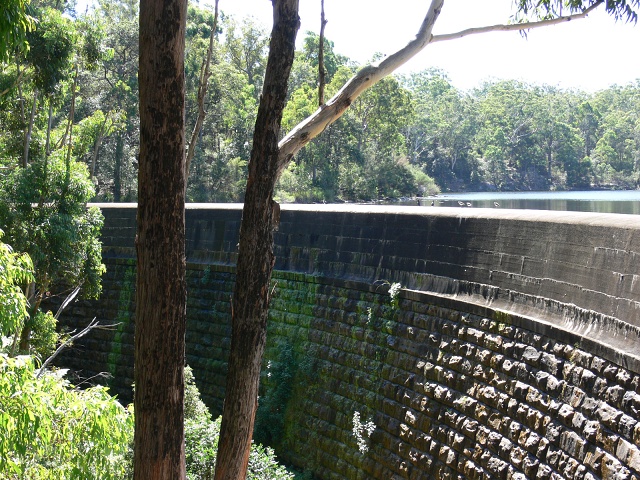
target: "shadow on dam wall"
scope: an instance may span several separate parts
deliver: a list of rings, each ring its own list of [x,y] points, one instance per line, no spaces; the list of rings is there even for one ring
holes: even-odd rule
[[[366,206],[284,205],[275,239],[276,265],[255,439],[273,445],[280,457],[321,479],[507,479],[542,478],[640,479],[640,282],[640,216],[535,211]],[[187,363],[192,366],[199,389],[214,415],[221,413],[230,340],[230,298],[233,287],[241,209],[240,205],[198,204],[187,206],[187,270],[188,290]],[[100,205],[105,216],[102,238],[106,271],[99,301],[77,302],[62,321],[73,329],[95,315],[103,323],[120,323],[114,331],[94,330],[57,362],[87,378],[106,371],[111,391],[130,401],[133,376],[133,326],[135,302],[135,205]],[[401,287],[396,296],[389,295],[392,283]]]

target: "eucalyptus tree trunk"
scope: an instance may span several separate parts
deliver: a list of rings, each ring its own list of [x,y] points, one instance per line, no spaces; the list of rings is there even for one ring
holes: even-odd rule
[[[215,476],[215,480],[237,480],[245,478],[251,444],[257,402],[261,363],[265,344],[271,275],[274,264],[273,233],[279,222],[279,205],[271,200],[278,177],[277,160],[279,153],[278,142],[283,110],[286,101],[288,80],[294,57],[296,35],[299,28],[298,0],[274,0],[274,23],[262,95],[256,120],[241,227],[235,288],[232,304],[232,340]]]
[[[107,131],[107,125],[110,119],[111,112],[108,112],[104,120],[100,126],[97,133],[93,148],[91,163],[90,168],[90,177],[92,180],[95,176],[95,172],[99,150],[103,140],[105,136],[105,132]]]
[[[184,53],[187,0],[142,0],[140,4],[139,65],[140,149],[136,250],[137,260],[135,340],[135,391],[134,480],[179,480],[185,478],[184,415],[184,365],[186,314],[186,273],[184,228],[185,170],[184,98],[185,94]]]
[[[28,125],[25,132],[24,147],[23,157],[22,161],[22,165],[25,169],[28,165],[29,161],[29,154],[30,146],[32,135],[33,128],[37,111],[38,90],[35,90],[31,112]]]
[[[114,202],[120,202],[122,195],[122,166],[124,158],[124,140],[122,134],[118,134],[116,138],[116,142],[114,158],[113,181],[113,196]]]

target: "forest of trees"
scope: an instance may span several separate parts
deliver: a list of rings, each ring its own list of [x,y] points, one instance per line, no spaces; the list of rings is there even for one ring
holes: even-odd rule
[[[430,70],[410,75],[388,77],[361,96],[343,116],[297,155],[281,178],[275,198],[281,202],[366,201],[431,194],[441,191],[608,189],[637,189],[640,176],[640,82],[589,93],[510,80],[487,82],[468,92],[456,89],[441,70]],[[100,0],[95,10],[71,15],[65,2],[42,0],[31,3],[39,27],[26,35],[31,49],[8,60],[0,74],[0,169],[7,171],[16,166],[70,157],[86,164],[95,185],[95,201],[135,201],[137,193],[137,158],[139,149],[138,86],[138,2],[134,0]],[[223,11],[217,28],[211,77],[205,103],[207,114],[196,145],[188,182],[187,200],[193,202],[242,202],[254,126],[268,48],[268,29],[251,18],[239,19],[225,16]],[[306,32],[294,63],[283,124],[284,134],[317,109],[318,35]],[[213,24],[213,11],[189,5],[186,36],[187,128],[190,132],[198,114],[197,95],[201,68]],[[360,66],[335,51],[333,44],[325,39],[326,96],[332,96]]]

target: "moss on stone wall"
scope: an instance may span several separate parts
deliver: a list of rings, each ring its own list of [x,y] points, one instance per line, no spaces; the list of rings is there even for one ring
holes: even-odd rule
[[[130,345],[126,338],[126,332],[132,333],[131,319],[134,314],[133,309],[133,303],[135,299],[135,289],[136,273],[135,262],[131,260],[117,263],[113,265],[114,271],[113,277],[119,284],[117,291],[118,296],[114,321],[115,326],[113,336],[111,342],[111,347],[107,357],[107,370],[112,379],[118,379],[117,382],[122,382],[123,375],[119,371],[119,366],[123,364],[127,367],[130,367],[130,359],[123,355],[123,349]]]

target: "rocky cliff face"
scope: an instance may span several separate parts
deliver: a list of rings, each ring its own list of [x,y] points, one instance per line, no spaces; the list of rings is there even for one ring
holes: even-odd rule
[[[350,207],[339,209],[299,207],[283,208],[281,228],[276,236],[277,262],[256,437],[275,446],[280,456],[324,479],[413,478],[640,478],[640,380],[637,306],[640,298],[637,282],[640,218],[622,216],[494,211],[459,212],[453,209],[406,209]],[[240,211],[234,206],[191,208],[187,214],[189,311],[187,361],[193,368],[198,384],[214,413],[221,410],[230,329],[228,323]],[[103,298],[97,303],[79,305],[65,320],[70,326],[88,316],[122,323],[114,332],[97,331],[62,360],[68,366],[82,369],[86,377],[103,370],[113,374],[112,388],[126,400],[132,376],[132,356],[135,208],[103,208],[106,273]]]

